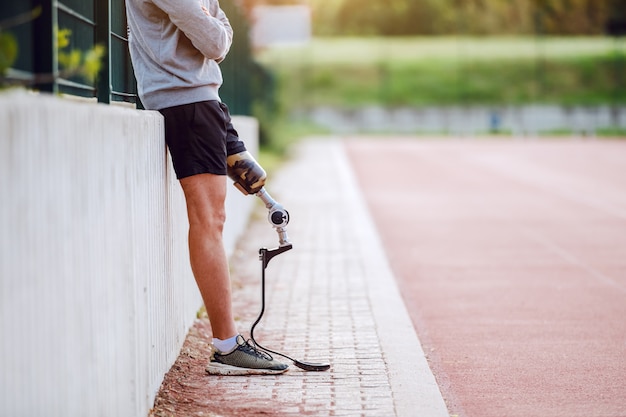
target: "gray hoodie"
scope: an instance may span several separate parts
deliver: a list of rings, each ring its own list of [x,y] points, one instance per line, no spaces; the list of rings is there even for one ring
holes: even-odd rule
[[[138,84],[139,97],[146,108],[156,110],[174,106],[207,100],[219,100],[218,90],[222,83],[222,74],[218,65],[226,56],[232,43],[233,32],[227,17],[221,9],[217,0],[126,0],[126,4],[129,32],[129,44],[131,57]]]

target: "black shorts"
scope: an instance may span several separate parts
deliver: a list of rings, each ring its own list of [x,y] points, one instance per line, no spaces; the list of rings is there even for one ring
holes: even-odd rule
[[[226,157],[230,155],[241,152],[246,150],[245,144],[240,140],[237,132],[233,127],[227,106],[219,101],[205,101],[172,107],[159,110],[165,119],[165,140],[171,154],[174,168],[178,179],[180,179],[194,175],[207,173],[221,175],[226,175],[227,171]]]

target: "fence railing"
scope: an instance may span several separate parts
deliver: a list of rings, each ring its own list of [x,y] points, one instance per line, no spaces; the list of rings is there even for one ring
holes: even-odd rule
[[[108,103],[115,101],[137,102],[136,86],[129,56],[124,0],[33,0],[24,2],[1,2],[0,7],[0,19],[6,19],[37,10],[37,14],[31,20],[11,29],[17,38],[19,54],[11,73],[14,78],[18,78],[31,85],[39,91],[67,94],[85,97],[97,97],[99,102]],[[104,45],[104,55],[100,73],[95,81],[88,81],[77,75],[65,76],[59,61],[56,34],[58,30],[67,30],[71,32],[68,49],[85,52],[97,45]]]
[[[124,0],[32,0],[19,2],[5,1],[0,3],[0,21],[37,10],[37,16],[11,29],[18,41],[19,55],[10,73],[10,77],[18,79],[40,91],[95,98],[101,103],[122,102],[138,103],[136,83],[128,49],[128,37],[125,4]],[[249,25],[246,18],[234,2],[224,2],[222,6],[230,20],[236,34],[233,45],[227,58],[221,65],[225,80],[220,95],[236,115],[251,115],[253,97],[265,97],[272,88],[271,80],[261,67],[253,61],[248,35]],[[80,76],[64,76],[59,60],[59,53],[56,43],[56,30],[70,30],[68,50],[88,51],[96,45],[104,46],[104,54],[101,69],[95,81],[91,82]]]

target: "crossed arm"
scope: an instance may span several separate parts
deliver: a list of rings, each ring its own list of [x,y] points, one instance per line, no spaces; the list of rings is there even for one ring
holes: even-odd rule
[[[226,56],[232,43],[233,31],[228,19],[224,12],[220,8],[218,0],[153,0],[154,4],[167,14],[172,22],[190,39],[192,43],[206,58],[221,62]]]

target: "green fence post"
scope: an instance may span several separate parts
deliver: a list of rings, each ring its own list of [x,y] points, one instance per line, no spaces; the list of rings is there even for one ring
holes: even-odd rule
[[[221,6],[229,19],[234,31],[233,43],[227,57],[220,65],[223,74],[224,82],[220,90],[220,96],[229,107],[232,114],[243,115],[251,115],[252,111],[251,84],[251,78],[253,77],[252,54],[249,38],[249,25],[247,19],[238,5],[232,1],[222,2]]]
[[[39,90],[54,93],[58,93],[58,85],[57,81],[58,73],[58,59],[56,34],[57,14],[56,0],[33,0],[33,8],[41,7],[41,11],[40,16],[33,21],[33,67],[32,71],[36,81],[34,87]]]
[[[103,45],[105,48],[101,69],[98,75],[96,87],[96,93],[98,102],[110,104],[111,100],[111,26],[110,20],[111,12],[111,5],[110,0],[96,0],[96,11],[95,43]]]

